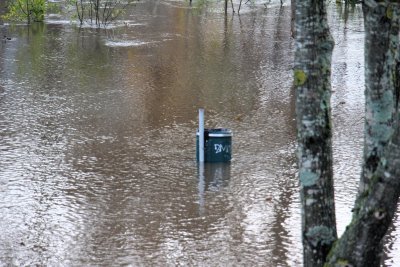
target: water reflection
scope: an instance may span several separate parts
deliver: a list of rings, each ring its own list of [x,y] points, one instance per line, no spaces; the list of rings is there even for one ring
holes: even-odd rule
[[[199,180],[198,184],[199,198],[199,212],[200,216],[205,216],[206,193],[207,191],[212,192],[217,192],[221,190],[228,185],[230,178],[231,173],[230,167],[230,163],[198,163],[198,170]]]

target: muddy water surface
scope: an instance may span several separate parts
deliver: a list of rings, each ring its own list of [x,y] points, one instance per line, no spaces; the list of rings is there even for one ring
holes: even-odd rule
[[[0,253],[0,266],[199,266],[301,266],[299,187],[296,178],[294,103],[291,81],[294,44],[290,37],[290,6],[244,7],[242,15],[225,17],[219,10],[188,8],[187,3],[174,1],[143,1],[130,11],[118,27],[100,30],[85,27],[81,30],[64,20],[48,19],[45,24],[31,25],[1,26],[0,30],[13,38],[0,46]],[[335,169],[338,228],[341,233],[349,222],[358,180],[362,141],[363,91],[363,35],[362,12],[358,7],[345,18],[343,9],[333,7],[329,10],[335,45],[332,80],[334,93],[332,99],[334,122]],[[198,107],[206,108],[206,123],[208,127],[229,127],[233,132],[233,159],[231,164],[205,165],[205,177],[200,176],[195,159],[195,135]],[[400,261],[397,220],[386,241],[386,265],[391,266]]]

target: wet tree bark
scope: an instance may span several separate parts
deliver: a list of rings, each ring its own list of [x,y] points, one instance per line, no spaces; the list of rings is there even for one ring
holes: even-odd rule
[[[296,90],[296,102],[299,176],[301,188],[302,220],[302,227],[304,266],[323,266],[327,255],[337,237],[335,217],[333,184],[331,126],[330,104],[331,90],[330,82],[331,68],[331,57],[334,44],[328,26],[325,1],[317,0],[295,1],[295,29],[296,35],[295,42],[296,46],[294,75],[295,79],[294,83]]]
[[[347,227],[345,232],[335,245],[330,254],[327,266],[379,266],[382,250],[382,240],[394,216],[400,194],[400,122],[398,114],[399,70],[398,50],[399,40],[399,24],[400,6],[399,1],[376,1],[370,0],[363,3],[365,31],[365,62],[366,106],[365,129],[364,164],[361,178],[359,194],[356,201],[351,224]]]

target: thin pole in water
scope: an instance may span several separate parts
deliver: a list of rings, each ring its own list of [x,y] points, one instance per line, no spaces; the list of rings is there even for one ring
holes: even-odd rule
[[[199,162],[204,162],[204,110],[205,109],[201,108],[199,110]]]

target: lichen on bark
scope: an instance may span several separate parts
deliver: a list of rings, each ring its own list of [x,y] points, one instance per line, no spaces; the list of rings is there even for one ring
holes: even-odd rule
[[[306,82],[307,78],[307,76],[303,70],[295,70],[294,73],[294,82],[296,86],[300,86],[304,84]]]
[[[399,64],[399,55],[398,51],[399,37],[400,5],[399,1],[379,1],[367,0],[363,2],[365,33],[365,83],[366,107],[364,157],[363,171],[361,175],[360,189],[355,203],[352,220],[342,236],[335,244],[328,256],[328,260],[325,266],[372,266],[380,266],[380,258],[382,251],[382,240],[395,214],[400,194],[400,147],[400,121],[398,117],[397,103],[399,95],[399,82],[398,78]]]
[[[398,7],[398,3],[387,1],[374,1],[370,0],[363,3],[365,27],[365,99],[366,103],[365,110],[364,159],[363,171],[360,181],[360,193],[368,189],[371,178],[378,165],[383,153],[384,148],[389,141],[393,132],[392,128],[395,111],[395,102],[396,100],[394,87],[398,83],[397,79],[398,75],[398,46],[399,42]]]
[[[330,81],[332,52],[334,44],[328,28],[325,1],[315,0],[296,1],[296,17],[295,21],[296,29],[295,46],[296,44],[294,75],[294,85],[296,89],[296,109],[298,149],[297,153],[299,165],[299,177],[301,188],[303,242],[304,266],[322,266],[329,250],[337,237],[336,230],[334,207],[334,195],[333,188],[331,115],[330,104],[331,90]]]

